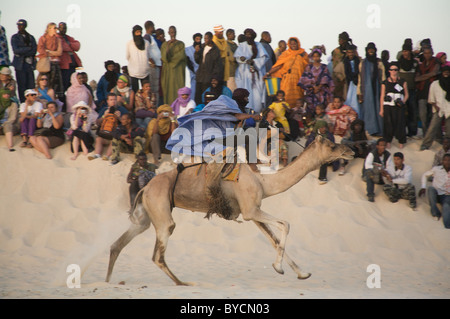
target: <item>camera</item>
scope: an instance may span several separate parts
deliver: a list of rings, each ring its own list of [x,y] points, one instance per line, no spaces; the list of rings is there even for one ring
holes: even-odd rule
[[[403,107],[405,104],[402,99],[399,98],[395,100],[395,102],[396,106]]]
[[[386,95],[384,99],[385,102],[392,102],[392,100],[393,100],[391,96],[387,95]]]
[[[169,117],[170,113],[169,115],[169,112],[163,112],[163,116],[165,117]]]
[[[43,109],[43,113],[48,113],[48,109]]]
[[[109,109],[109,114],[114,114],[117,110],[115,106],[111,106]]]

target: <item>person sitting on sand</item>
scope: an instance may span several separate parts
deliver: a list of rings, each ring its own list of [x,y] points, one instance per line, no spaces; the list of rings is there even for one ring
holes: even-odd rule
[[[387,177],[387,171],[396,171],[393,167],[393,161],[390,152],[386,150],[386,141],[383,137],[377,140],[376,149],[368,154],[365,160],[363,168],[363,178],[366,182],[367,195],[369,202],[374,202],[375,193],[374,192],[374,184],[384,185],[385,183],[382,177]]]
[[[130,184],[129,188],[130,202],[132,208],[134,203],[136,196],[141,189],[156,175],[157,166],[147,161],[147,156],[145,152],[141,151],[137,156],[137,160],[132,166],[128,175],[126,182]]]
[[[421,184],[422,184],[421,189],[419,192],[419,197],[424,196],[427,191],[431,210],[431,214],[435,220],[439,221],[442,215],[445,228],[450,229],[450,179],[449,175],[450,171],[450,154],[445,154],[443,160],[443,165],[434,167],[422,175]],[[427,180],[430,176],[434,176],[432,185],[426,191],[426,186]],[[438,203],[442,205],[442,212],[437,205]]]
[[[79,155],[80,150],[87,156],[89,152],[93,150],[93,145],[94,139],[92,135],[91,129],[92,125],[95,121],[95,115],[90,107],[83,100],[73,106],[73,112],[70,118],[70,124],[71,124],[69,133],[71,136],[71,150],[74,154],[71,158],[71,160],[76,160]]]
[[[143,140],[145,133],[145,131],[135,123],[133,115],[130,113],[126,113],[121,116],[120,120],[121,124],[117,127],[113,133],[111,162],[111,166],[117,164],[120,160],[120,153],[133,153],[137,155],[143,150]]]
[[[19,121],[21,128],[21,134],[23,141],[20,147],[27,147],[31,148],[32,146],[29,142],[29,138],[33,135],[36,129],[36,123],[38,114],[43,110],[43,104],[37,101],[37,93],[34,89],[29,89],[25,91],[25,102],[21,104],[19,109],[20,115]]]
[[[44,154],[47,159],[51,159],[52,157],[50,150],[64,144],[65,140],[64,130],[63,129],[64,119],[62,113],[57,111],[57,106],[56,102],[47,102],[47,108],[42,111],[37,118],[37,129],[32,137],[30,137],[30,142],[35,149]]]
[[[5,134],[7,146],[10,152],[16,151],[13,147],[13,136],[19,132],[18,120],[18,107],[16,103],[11,99],[13,93],[8,89],[3,87],[0,91],[0,134]]]
[[[435,155],[432,167],[443,165],[443,158],[445,154],[450,154],[450,136],[445,136],[443,139],[442,149],[438,151]]]
[[[412,183],[412,176],[413,172],[412,167],[404,163],[404,156],[402,152],[398,152],[393,155],[394,167],[388,167],[386,176],[387,182],[383,187],[383,191],[389,198],[390,202],[395,203],[400,199],[405,199],[409,200],[409,204],[412,209],[415,210],[417,206],[416,201],[415,187]]]
[[[355,119],[350,125],[350,136],[342,139],[341,143],[350,147],[355,154],[353,158],[366,158],[374,143],[368,140],[365,130],[365,125],[364,121],[360,119]],[[341,166],[340,164],[339,175],[345,175],[345,169],[348,163],[348,160],[340,160]]]

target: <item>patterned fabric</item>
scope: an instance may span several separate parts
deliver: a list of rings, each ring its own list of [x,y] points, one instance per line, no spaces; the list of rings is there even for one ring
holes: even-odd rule
[[[5,29],[3,26],[0,26],[0,65],[7,65],[7,66],[11,65],[9,58],[8,45]]]
[[[409,201],[410,203],[410,207],[415,208],[416,206],[416,199],[415,186],[411,184],[408,184],[402,188],[400,188],[395,184],[389,185],[391,184],[386,184],[382,187],[385,193],[388,197],[390,201],[394,203],[396,202],[400,199],[405,199]]]
[[[114,138],[112,141],[112,149],[113,147],[111,159],[113,162],[114,160],[119,161],[120,159],[120,153],[133,153],[137,156],[142,150],[143,152],[143,138],[139,136],[138,136],[133,139],[133,141],[132,145],[129,145],[125,143],[126,142]]]

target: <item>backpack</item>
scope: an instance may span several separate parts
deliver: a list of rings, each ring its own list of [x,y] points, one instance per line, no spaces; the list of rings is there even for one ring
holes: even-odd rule
[[[113,134],[113,132],[116,128],[118,124],[118,119],[116,115],[114,114],[109,113],[104,116],[104,117],[100,127],[99,128],[97,132],[97,135],[105,139],[112,140],[113,138],[112,132]]]

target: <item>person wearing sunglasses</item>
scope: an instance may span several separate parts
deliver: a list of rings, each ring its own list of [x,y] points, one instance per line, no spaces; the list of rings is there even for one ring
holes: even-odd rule
[[[406,142],[406,121],[405,104],[409,97],[407,85],[406,81],[399,77],[399,67],[397,62],[392,62],[389,66],[389,72],[390,76],[381,84],[380,106],[380,115],[383,119],[383,136],[386,140],[387,144],[387,148],[389,148],[394,137],[398,140],[400,149],[402,148]]]
[[[37,78],[36,82],[36,89],[35,89],[38,93],[38,97],[39,101],[44,105],[44,108],[48,103],[56,100],[55,93],[53,89],[49,86],[49,78],[47,74],[42,74],[40,73]]]

